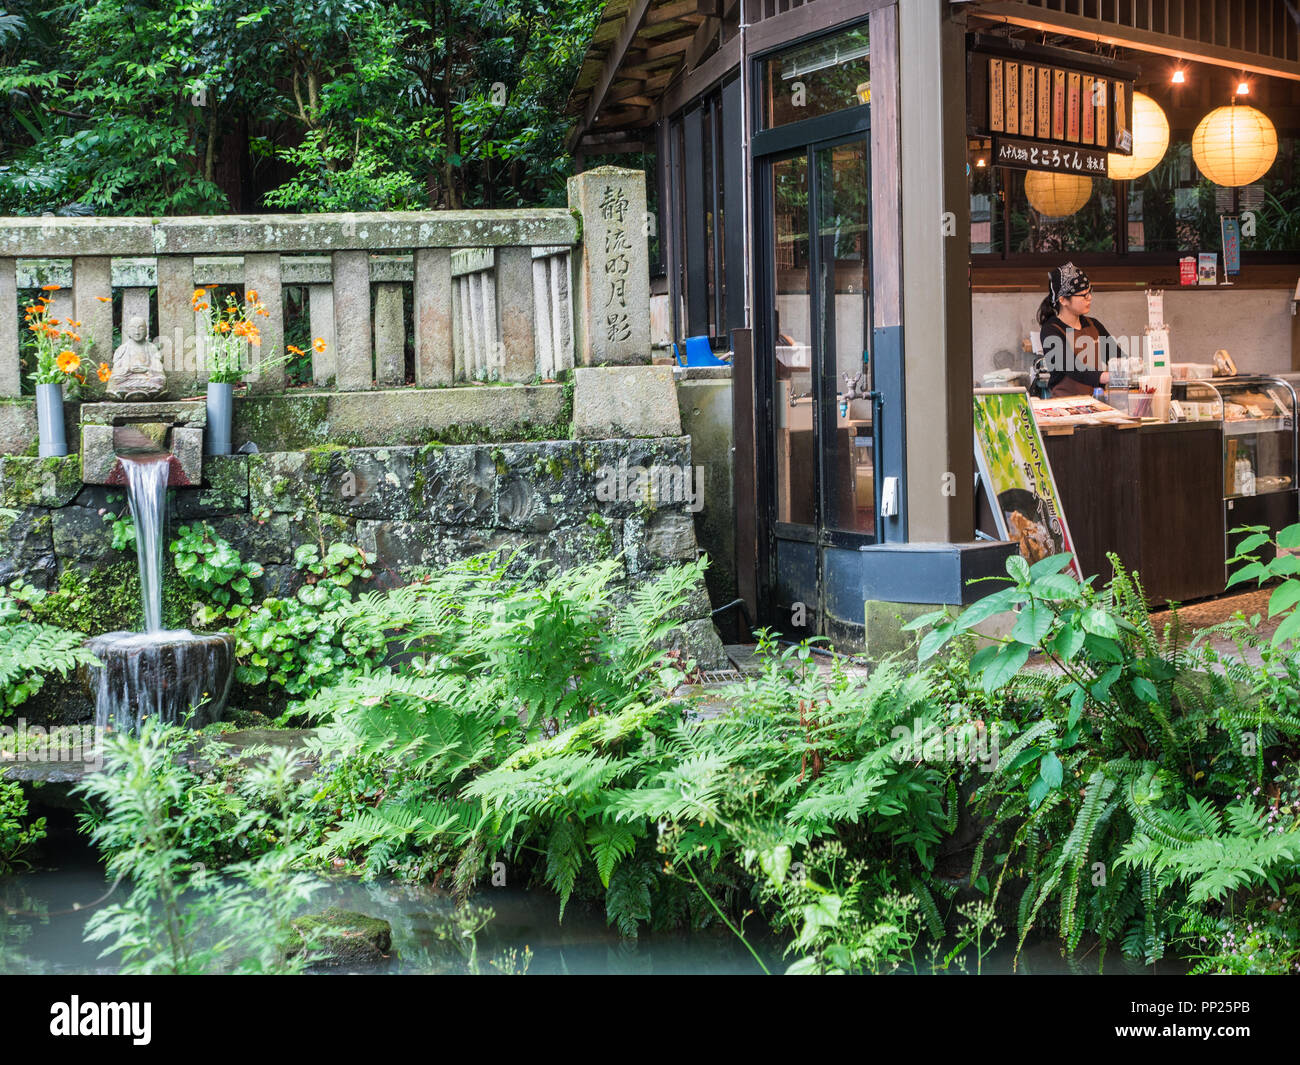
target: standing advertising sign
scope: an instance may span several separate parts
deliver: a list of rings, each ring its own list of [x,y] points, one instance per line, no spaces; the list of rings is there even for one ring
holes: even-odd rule
[[[992,506],[998,531],[1003,539],[1018,542],[1021,553],[1030,564],[1057,553],[1075,552],[1043,443],[1027,394],[1022,390],[976,390],[974,397],[974,431],[977,464]],[[1076,557],[1070,569],[1081,581],[1083,576]]]

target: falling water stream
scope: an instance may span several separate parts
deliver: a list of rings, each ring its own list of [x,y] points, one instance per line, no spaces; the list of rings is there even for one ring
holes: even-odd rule
[[[121,456],[121,462],[127,478],[128,502],[136,533],[137,554],[146,633],[162,632],[162,533],[164,523],[170,454],[160,452],[136,457]]]
[[[95,637],[86,644],[104,665],[91,669],[91,684],[95,699],[97,727],[126,731],[137,729],[145,717],[155,717],[169,724],[187,721],[196,728],[221,717],[230,686],[233,667],[233,640],[229,635],[194,633],[188,630],[164,630],[162,615],[163,565],[163,536],[167,492],[172,456],[163,450],[119,455],[126,478],[129,508],[134,522],[144,622],[142,633],[116,632]]]

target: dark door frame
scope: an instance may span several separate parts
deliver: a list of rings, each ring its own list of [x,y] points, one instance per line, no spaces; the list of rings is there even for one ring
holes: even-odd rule
[[[816,414],[814,461],[817,489],[814,494],[814,520],[812,528],[776,521],[774,350],[772,293],[776,282],[772,249],[775,219],[770,175],[773,162],[803,154],[809,163],[808,211],[810,300],[828,299],[821,277],[821,241],[813,223],[818,214],[822,195],[816,157],[820,150],[858,141],[865,143],[868,187],[871,179],[870,104],[755,133],[752,140],[753,182],[754,345],[753,368],[756,404],[755,455],[758,512],[763,526],[758,535],[758,606],[760,623],[777,623],[774,595],[777,583],[776,539],[812,544],[816,555],[817,625],[825,617],[824,550],[831,547],[854,551],[881,540],[879,406],[873,418],[876,499],[874,535],[825,528],[824,500],[837,427],[833,364],[829,386],[824,332],[820,327],[825,308],[810,307],[813,376],[811,381]],[[870,277],[871,240],[865,242]],[[871,337],[870,321],[864,321],[864,332]],[[872,225],[868,198],[868,228]]]

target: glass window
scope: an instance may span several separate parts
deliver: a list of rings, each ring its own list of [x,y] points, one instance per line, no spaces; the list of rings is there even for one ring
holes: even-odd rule
[[[868,32],[865,26],[838,35],[799,46],[765,60],[763,64],[764,128],[772,128],[861,105],[870,102],[870,69]]]

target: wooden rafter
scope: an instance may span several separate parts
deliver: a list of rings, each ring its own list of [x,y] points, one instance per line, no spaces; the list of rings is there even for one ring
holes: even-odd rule
[[[604,65],[585,107],[583,115],[570,138],[570,144],[574,143],[584,130],[590,127],[604,104],[605,98],[649,11],[651,0],[632,0],[625,20],[613,44],[605,57]]]

